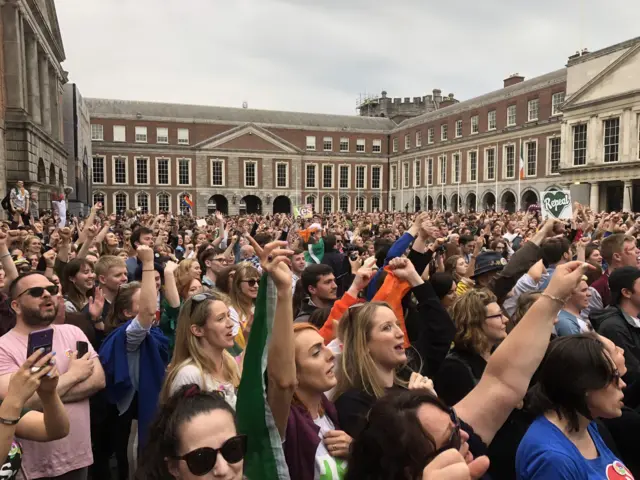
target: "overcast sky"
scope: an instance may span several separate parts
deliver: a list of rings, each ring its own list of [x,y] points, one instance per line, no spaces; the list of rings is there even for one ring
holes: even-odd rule
[[[501,88],[503,78],[516,71],[528,78],[562,68],[569,56],[581,47],[596,50],[639,35],[640,0],[450,0],[443,2],[417,0],[55,0],[67,59],[63,65],[84,96],[240,107],[245,100],[253,108],[348,114],[355,113],[356,100],[361,93],[378,93],[385,88],[391,97],[411,97],[429,94],[435,87],[462,100]]]

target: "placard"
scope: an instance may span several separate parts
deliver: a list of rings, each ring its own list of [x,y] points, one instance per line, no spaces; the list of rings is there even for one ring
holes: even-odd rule
[[[305,219],[309,219],[313,218],[313,206],[310,204],[304,204],[306,205],[302,205],[296,206],[294,208],[294,216],[298,217],[298,216],[303,218]]]
[[[200,227],[206,227],[207,225],[207,223],[205,219],[197,219],[196,222],[197,226]]]
[[[570,191],[566,190],[547,190],[542,193],[541,210],[544,219],[551,218],[549,217],[563,220],[572,218],[573,214],[572,209],[572,204]]]

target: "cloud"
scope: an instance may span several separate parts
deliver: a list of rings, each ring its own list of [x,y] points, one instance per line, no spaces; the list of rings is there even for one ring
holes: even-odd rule
[[[463,100],[500,88],[505,77],[517,71],[528,78],[562,68],[570,54],[583,47],[596,50],[636,36],[640,2],[633,0],[569,0],[561,1],[451,0],[443,4],[414,0],[233,0],[67,0],[55,2],[67,57],[64,67],[85,96],[231,106],[240,106],[245,99],[254,108],[352,114],[359,93],[387,90],[392,97],[422,96],[438,88]]]

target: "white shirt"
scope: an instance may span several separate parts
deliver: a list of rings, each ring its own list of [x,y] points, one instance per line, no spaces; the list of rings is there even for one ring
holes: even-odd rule
[[[346,460],[335,458],[329,454],[323,441],[325,434],[336,428],[328,416],[324,415],[314,419],[314,423],[320,428],[318,435],[320,438],[320,442],[316,451],[314,469],[314,480],[343,480],[347,465]]]

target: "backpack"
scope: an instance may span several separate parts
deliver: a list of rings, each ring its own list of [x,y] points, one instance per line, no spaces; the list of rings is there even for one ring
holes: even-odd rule
[[[9,213],[13,213],[11,206],[10,197],[10,191],[8,191],[6,195],[2,201],[1,200],[0,204],[4,210],[8,211]]]

